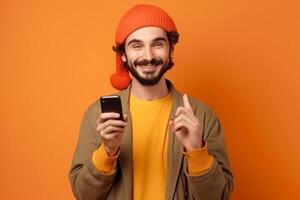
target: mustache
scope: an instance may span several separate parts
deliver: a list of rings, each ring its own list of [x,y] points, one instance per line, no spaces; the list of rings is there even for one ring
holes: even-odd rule
[[[146,66],[150,64],[155,66],[159,66],[157,65],[163,64],[163,60],[161,59],[153,58],[150,60],[144,59],[139,61],[137,60],[133,62],[134,66]]]

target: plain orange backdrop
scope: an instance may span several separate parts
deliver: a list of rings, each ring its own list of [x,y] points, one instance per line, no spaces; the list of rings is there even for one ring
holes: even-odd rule
[[[166,74],[175,84],[178,89],[200,99],[211,106],[219,117],[224,127],[227,147],[235,178],[235,185],[232,199],[236,200],[259,199],[300,199],[300,162],[299,158],[300,90],[300,25],[299,4],[296,0],[276,1],[271,0],[183,1],[154,1],[142,1],[157,5],[165,9],[173,18],[181,35],[179,44],[175,48],[175,67]],[[101,95],[115,92],[108,81],[115,68],[115,58],[111,48],[114,41],[114,34],[117,23],[123,13],[139,1],[132,0],[114,1],[77,1],[65,0],[43,1],[24,1],[10,0],[0,2],[0,81],[1,85],[0,146],[1,150],[0,181],[0,199],[26,199],[39,200],[74,199],[69,184],[68,173],[73,153],[78,137],[78,131],[82,116],[87,107]]]

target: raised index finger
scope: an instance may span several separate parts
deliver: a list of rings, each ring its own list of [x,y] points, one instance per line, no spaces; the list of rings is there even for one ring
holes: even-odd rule
[[[184,93],[183,97],[184,107],[190,110],[191,112],[192,108],[190,104],[186,93],[185,95]]]

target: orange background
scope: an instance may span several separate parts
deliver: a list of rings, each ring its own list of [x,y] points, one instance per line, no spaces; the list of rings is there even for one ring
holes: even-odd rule
[[[174,82],[178,89],[202,100],[211,106],[220,118],[225,129],[227,147],[235,177],[234,200],[247,199],[300,199],[300,164],[298,147],[300,142],[299,132],[300,116],[299,94],[300,88],[300,38],[300,7],[296,0],[277,1],[265,0],[239,1],[235,0],[223,1],[143,1],[161,6],[173,17],[181,34],[180,41],[175,50],[175,66],[166,76]],[[0,146],[1,150],[0,183],[0,199],[73,199],[68,178],[68,173],[74,149],[77,141],[79,125],[83,114],[87,107],[101,95],[114,92],[108,81],[114,70],[115,58],[111,49],[114,39],[114,33],[117,22],[124,12],[139,1],[76,1],[67,0],[43,1],[22,1],[10,0],[0,2],[0,35],[1,127]]]

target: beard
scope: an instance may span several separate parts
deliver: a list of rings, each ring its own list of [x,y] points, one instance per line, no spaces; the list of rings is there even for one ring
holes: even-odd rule
[[[154,58],[150,60],[145,60],[139,61],[137,60],[132,63],[129,63],[128,60],[124,63],[125,66],[129,71],[132,75],[141,85],[146,86],[152,86],[157,84],[161,79],[164,74],[170,69],[171,69],[174,64],[172,60],[171,55],[168,62],[164,63],[162,59],[156,58]],[[156,66],[163,64],[163,65],[158,74],[150,78],[146,78],[141,76],[138,72],[136,68],[138,67],[136,66],[146,66],[150,64]]]

